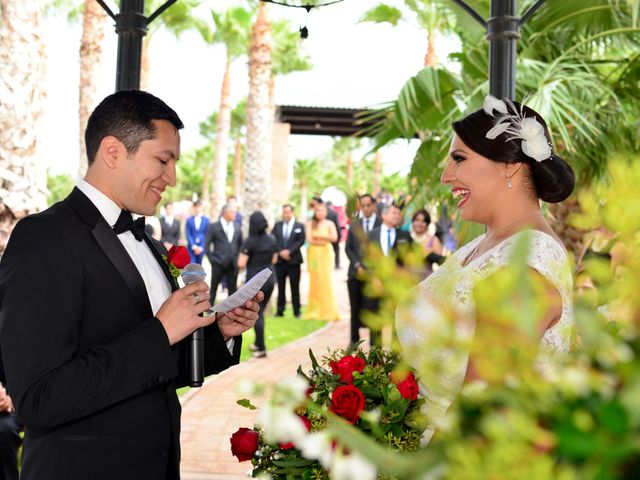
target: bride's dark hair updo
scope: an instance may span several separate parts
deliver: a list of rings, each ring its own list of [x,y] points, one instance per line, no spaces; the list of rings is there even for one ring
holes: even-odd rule
[[[552,153],[550,158],[539,162],[522,151],[522,139],[508,139],[513,136],[507,132],[501,133],[494,139],[487,138],[486,134],[497,122],[496,118],[488,115],[482,108],[453,123],[452,127],[461,140],[473,151],[495,162],[510,163],[522,162],[529,165],[533,184],[537,196],[545,202],[558,203],[569,197],[573,191],[575,184],[575,178],[574,173],[570,165],[560,157]],[[533,117],[543,126],[546,139],[551,145],[551,138],[545,121],[538,113],[525,105],[513,102],[514,106],[526,117]],[[508,105],[509,113],[515,113]]]

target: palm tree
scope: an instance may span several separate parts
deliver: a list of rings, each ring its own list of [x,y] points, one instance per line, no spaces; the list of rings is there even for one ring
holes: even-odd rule
[[[298,159],[294,165],[294,178],[300,191],[300,209],[301,215],[305,216],[308,208],[308,194],[310,187],[317,186],[312,182],[319,178],[321,170],[318,161],[315,159]]]
[[[0,5],[0,93],[0,173],[0,256],[4,252],[8,238],[18,219],[47,207],[46,170],[38,151],[38,144],[45,94],[44,88],[45,50],[42,40],[42,2],[17,0],[1,0]]]
[[[229,150],[229,143],[231,124],[231,111],[230,96],[231,92],[230,71],[231,65],[234,60],[246,54],[250,30],[252,13],[240,7],[233,7],[221,14],[211,11],[212,16],[215,27],[213,31],[204,23],[198,23],[198,30],[207,44],[221,44],[225,46],[226,56],[220,96],[220,103],[217,118],[215,156],[213,164],[213,186],[211,198],[211,209],[214,215],[218,213],[225,202],[226,194],[227,161]]]
[[[80,50],[79,112],[80,135],[79,139],[80,155],[77,175],[81,179],[86,172],[88,163],[84,138],[84,134],[90,113],[95,107],[98,100],[96,88],[99,68],[102,55],[102,41],[104,37],[107,17],[106,11],[94,0],[85,0],[82,27],[82,34]]]
[[[421,28],[427,31],[427,40],[426,51],[424,59],[424,66],[429,67],[435,67],[438,63],[435,47],[435,43],[438,33],[450,32],[453,28],[455,23],[455,19],[449,7],[452,2],[445,2],[441,0],[405,0],[405,5],[416,15],[416,19]],[[401,10],[395,7],[384,4],[381,4],[366,12],[361,20],[379,23],[389,23],[395,26],[402,20],[406,20]]]
[[[247,214],[260,210],[270,219],[271,215],[269,206],[270,196],[270,173],[273,119],[269,99],[269,87],[271,75],[271,24],[267,16],[268,10],[267,3],[260,1],[257,18],[252,28],[251,40],[249,54],[249,91],[247,103],[247,133],[245,163],[244,168],[245,175],[243,199],[245,210]]]

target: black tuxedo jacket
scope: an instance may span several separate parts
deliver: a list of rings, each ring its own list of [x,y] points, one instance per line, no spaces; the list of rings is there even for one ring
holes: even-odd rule
[[[237,266],[238,257],[242,243],[242,238],[241,227],[239,223],[234,222],[234,233],[231,243],[227,238],[225,231],[220,221],[209,225],[206,232],[204,248],[211,265],[217,264],[223,268],[228,268],[233,266]]]
[[[180,222],[177,218],[173,217],[173,221],[171,224],[167,223],[166,218],[162,217],[160,220],[161,230],[161,238],[162,242],[166,242],[173,245],[177,245],[180,237],[180,231],[181,227]]]
[[[348,279],[356,278],[357,268],[358,265],[363,265],[363,259],[366,253],[366,247],[368,243],[367,235],[364,230],[362,219],[356,219],[351,222],[345,245],[345,252],[350,262],[348,273]],[[371,231],[381,225],[381,218],[377,214]]]
[[[408,249],[412,246],[413,240],[409,232],[401,230],[396,228],[396,234],[394,243],[391,250],[397,254],[397,262],[399,265],[403,265],[403,258],[404,249]],[[369,241],[371,245],[378,249],[382,249],[380,240],[381,230],[381,226],[378,226],[369,232]]]
[[[180,406],[175,390],[186,383],[186,354],[183,342],[170,346],[165,330],[153,315],[143,279],[120,241],[90,200],[77,188],[68,197],[40,214],[29,216],[19,222],[13,232],[0,266],[0,302],[2,313],[0,337],[8,384],[19,418],[25,426],[22,479],[48,480],[179,479]],[[218,372],[239,361],[241,338],[237,336],[233,356],[229,352],[216,323],[205,329],[206,374]],[[146,241],[175,289],[175,283],[161,257],[163,246],[147,237]]]
[[[279,256],[276,265],[299,265],[303,263],[303,259],[301,249],[306,240],[305,231],[305,227],[302,223],[295,221],[292,229],[287,240],[285,242],[283,235],[283,222],[279,221],[274,226],[271,234],[275,236],[276,240],[277,251],[288,249],[290,252],[290,260],[285,260]]]

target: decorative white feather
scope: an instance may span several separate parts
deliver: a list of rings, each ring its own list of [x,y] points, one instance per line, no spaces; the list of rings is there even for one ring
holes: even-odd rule
[[[504,101],[497,98],[489,94],[486,96],[483,104],[483,108],[486,114],[494,117],[493,110],[495,110],[503,114],[508,114],[507,106]]]
[[[505,120],[498,123],[486,133],[486,138],[493,140],[494,139],[499,135],[505,132],[511,125],[509,121]]]

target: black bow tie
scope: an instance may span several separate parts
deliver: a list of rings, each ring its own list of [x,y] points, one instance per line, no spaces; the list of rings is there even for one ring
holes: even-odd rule
[[[125,210],[122,210],[116,223],[113,228],[114,232],[118,235],[127,231],[131,231],[137,241],[142,241],[144,237],[145,217],[140,217],[134,221],[130,212]]]

